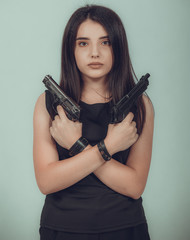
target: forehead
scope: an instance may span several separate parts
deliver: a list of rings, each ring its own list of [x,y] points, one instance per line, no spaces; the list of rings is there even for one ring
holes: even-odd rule
[[[107,34],[107,33],[103,26],[97,22],[93,21],[89,19],[88,19],[82,23],[81,24],[78,29],[77,33],[77,37],[99,37],[97,38],[104,36],[108,35]]]

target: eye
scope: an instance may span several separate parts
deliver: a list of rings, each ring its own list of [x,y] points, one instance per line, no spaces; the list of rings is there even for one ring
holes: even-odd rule
[[[110,46],[111,44],[109,40],[105,40],[107,41],[103,41],[102,44],[103,45],[105,45]]]
[[[87,46],[87,43],[85,42],[80,42],[78,43],[80,47],[81,45],[82,47]]]

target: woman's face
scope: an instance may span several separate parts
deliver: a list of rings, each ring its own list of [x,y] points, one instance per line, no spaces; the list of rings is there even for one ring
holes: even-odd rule
[[[109,37],[102,25],[89,19],[82,23],[79,27],[77,34],[75,48],[75,52],[74,52],[77,65],[82,75],[83,80],[93,80],[100,79],[105,80],[106,75],[110,72],[113,64],[113,55],[112,48],[109,41]]]

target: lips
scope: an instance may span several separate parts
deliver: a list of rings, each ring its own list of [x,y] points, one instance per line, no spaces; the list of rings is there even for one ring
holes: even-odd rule
[[[103,64],[99,62],[92,62],[88,64],[88,66],[95,69],[99,68],[103,66]]]

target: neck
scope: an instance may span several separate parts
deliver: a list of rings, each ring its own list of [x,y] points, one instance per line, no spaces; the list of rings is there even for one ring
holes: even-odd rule
[[[83,80],[83,85],[81,99],[83,101],[89,103],[107,102],[110,101],[111,97],[110,99],[108,88],[108,85],[105,80],[106,79],[94,79],[92,80],[86,79]]]

